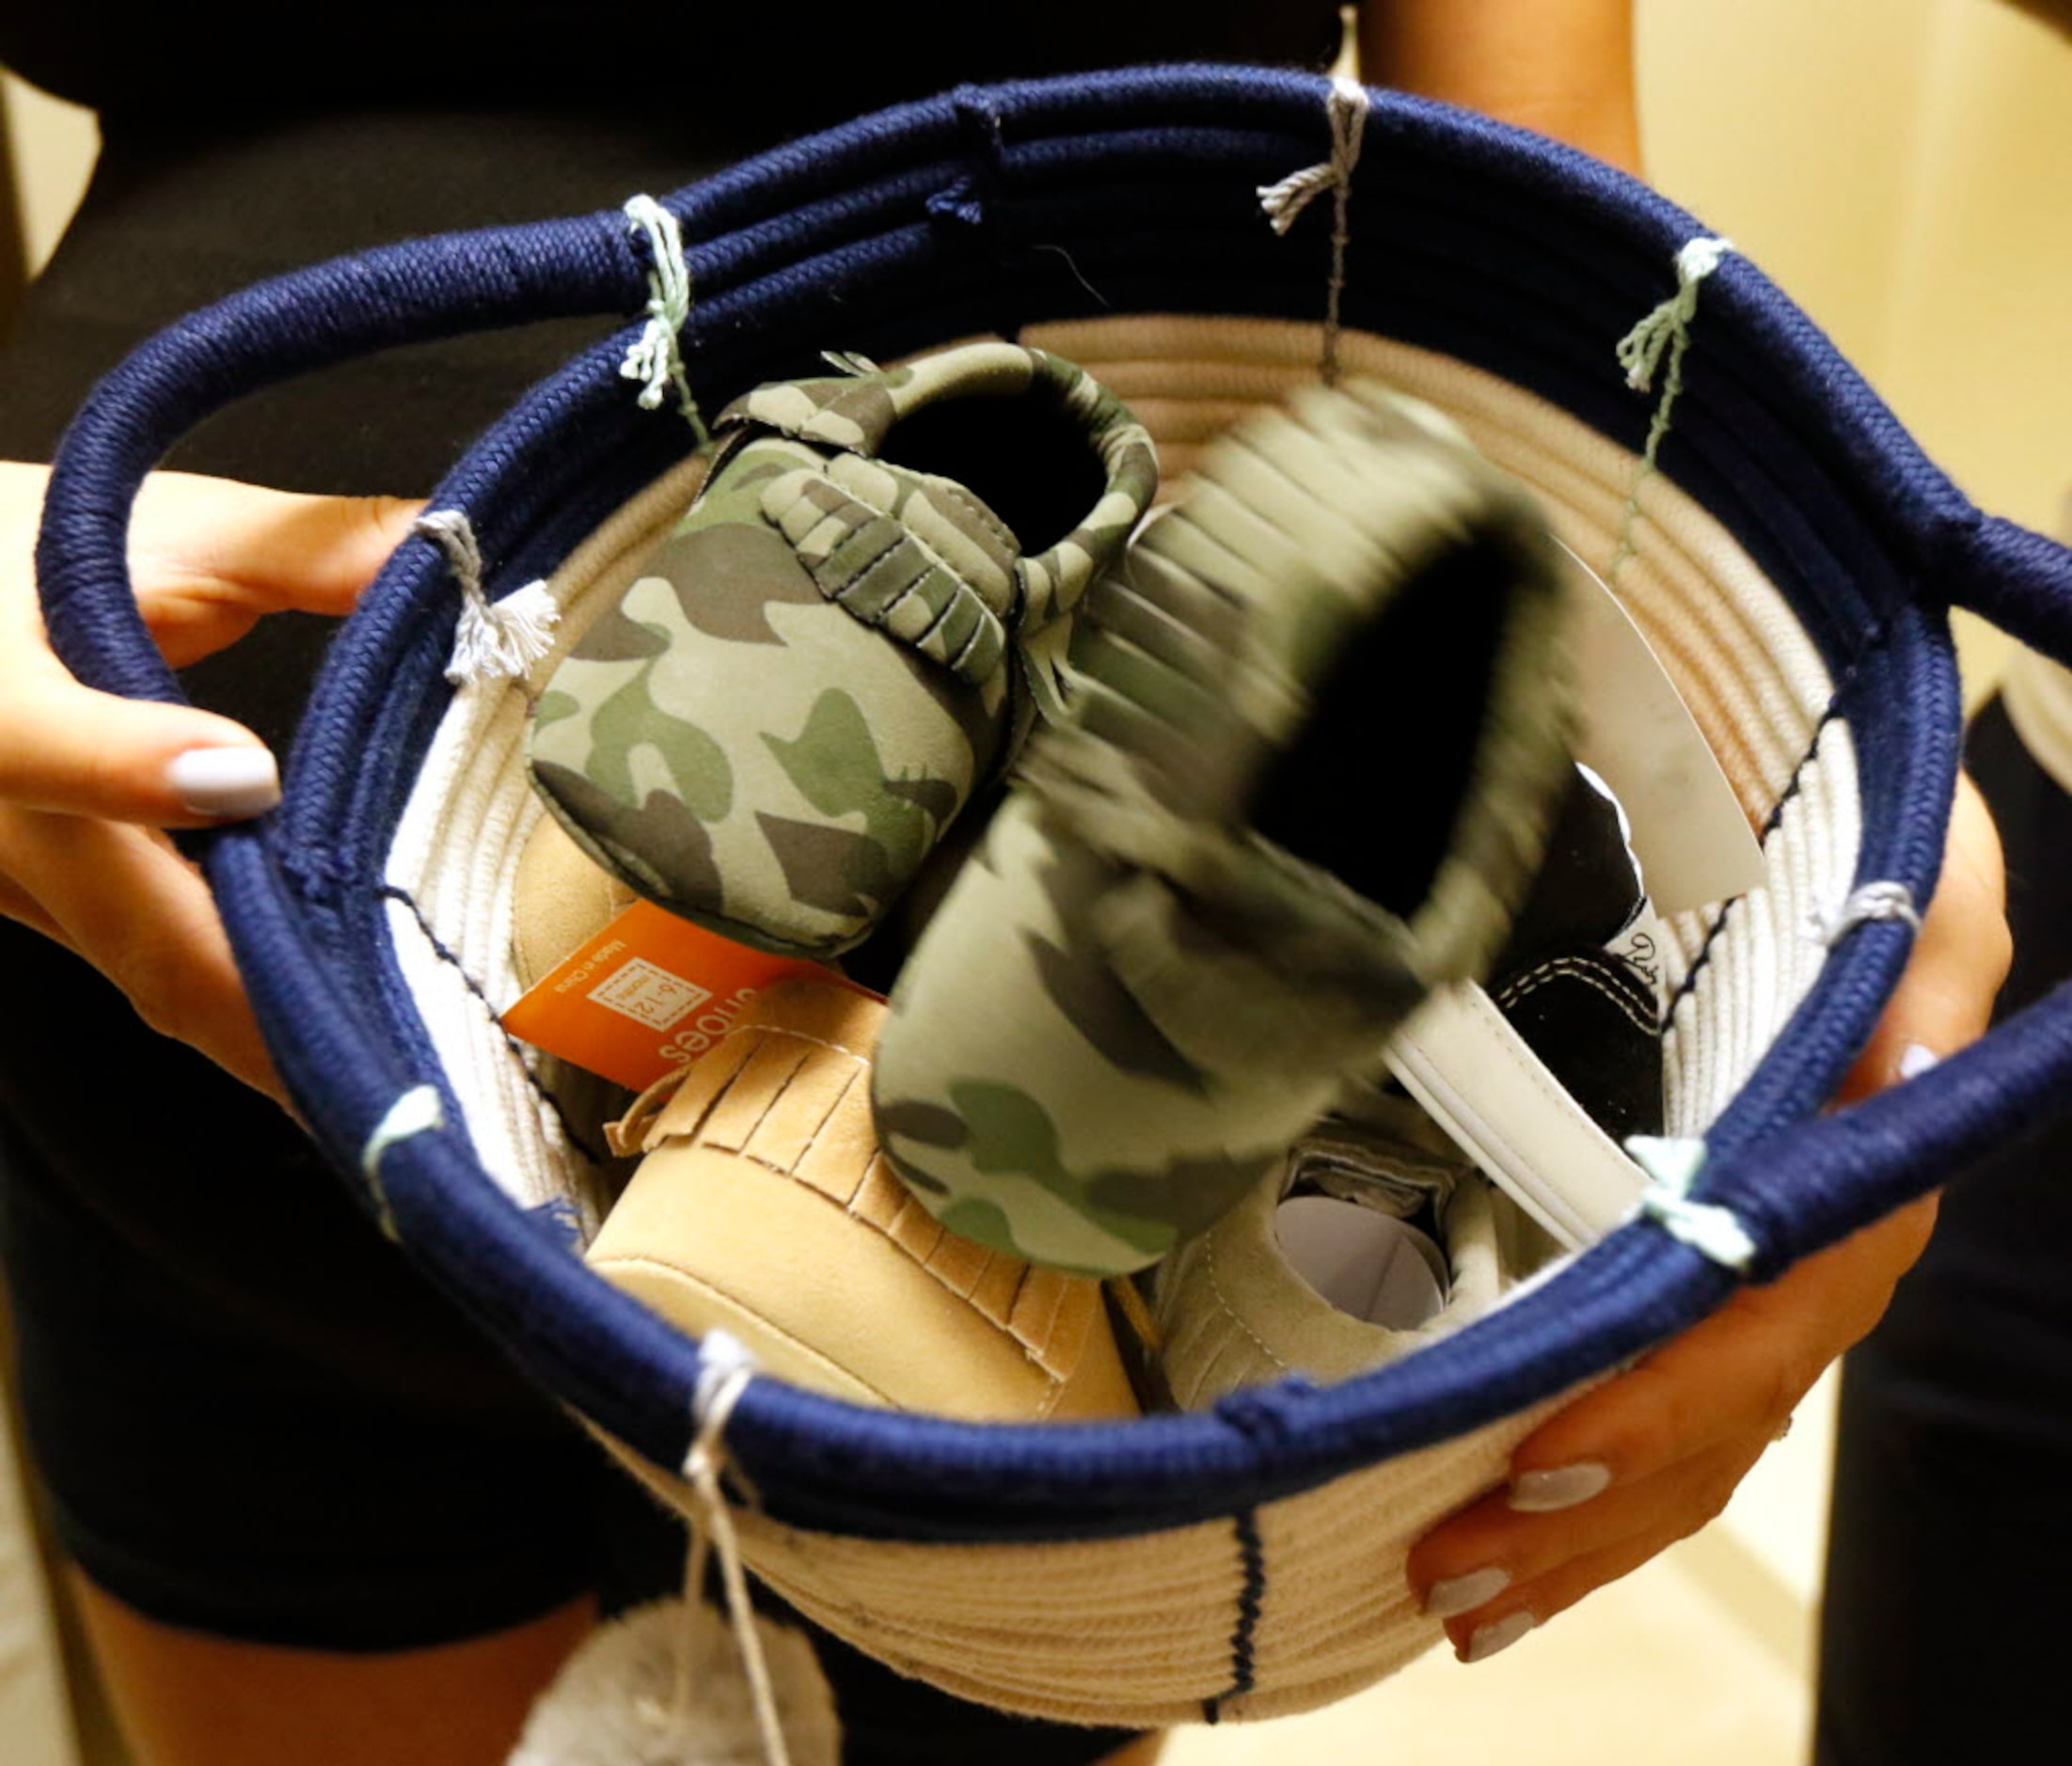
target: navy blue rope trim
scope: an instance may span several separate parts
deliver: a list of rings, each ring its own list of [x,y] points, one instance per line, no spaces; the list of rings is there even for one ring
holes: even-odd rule
[[[382,884],[376,894],[401,903],[408,908],[436,956],[453,969],[488,1015],[519,1068],[526,1082],[554,1116],[571,1143],[594,1164],[601,1166],[609,1161],[606,1154],[593,1146],[575,1128],[557,1096],[541,1080],[525,1057],[525,1046],[502,1027],[501,1015],[483,987],[433,929],[419,905],[407,891],[393,884]]]
[[[1801,793],[1807,773],[1817,755],[1820,740],[1829,724],[1841,719],[1838,693],[1813,731],[1809,748],[1795,767],[1792,779],[1764,821],[1758,843],[1764,844],[1779,828],[1785,809]],[[1724,930],[1732,911],[1748,898],[1736,896],[1722,906],[1690,968],[1673,994],[1664,1013],[1665,1025],[1671,1020],[1684,1000],[1689,997],[1700,973],[1709,964],[1716,942]]]
[[[1004,122],[996,94],[982,87],[964,85],[950,95],[957,134],[968,169],[953,185],[930,197],[925,206],[932,218],[956,224],[976,235],[991,266],[994,292],[989,303],[996,307],[991,328],[1009,340],[1019,337],[1020,325],[1005,186]]]
[[[1876,620],[1858,643],[1847,664],[1835,678],[1828,706],[1817,723],[1807,750],[1794,769],[1793,776],[1764,823],[1758,842],[1766,842],[1780,824],[1785,810],[1802,790],[1806,773],[1816,756],[1821,738],[1829,724],[1843,717],[1839,706],[1872,655],[1891,642],[1896,624],[1890,613]],[[1663,1022],[1667,1025],[1694,988],[1698,977],[1709,964],[1715,946],[1733,908],[1746,898],[1738,896],[1723,905],[1692,965],[1667,1005]]]
[[[1205,1722],[1219,1723],[1224,1703],[1249,1694],[1256,1685],[1255,1646],[1266,1588],[1265,1556],[1256,1509],[1246,1509],[1234,1517],[1234,1529],[1241,1554],[1243,1579],[1238,1600],[1238,1621],[1230,1641],[1232,1680],[1226,1692],[1203,1702]]]

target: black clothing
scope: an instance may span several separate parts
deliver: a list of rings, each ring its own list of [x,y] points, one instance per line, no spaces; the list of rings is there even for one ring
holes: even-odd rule
[[[2004,1148],[1948,1189],[1926,1253],[1902,1281],[1881,1326],[1845,1359],[1823,1618],[1816,1750],[1818,1766],[1914,1766],[2047,1753],[2066,1631],[2059,1607],[2072,1555],[2064,1503],[2072,1474],[2072,1125],[2063,1121]],[[1992,811],[2005,848],[2015,964],[1996,1009],[2007,1017],[2072,976],[2072,920],[2066,916],[2063,861],[2072,844],[2072,800],[2026,749],[1998,701],[1978,717],[1968,743],[1967,765]]]

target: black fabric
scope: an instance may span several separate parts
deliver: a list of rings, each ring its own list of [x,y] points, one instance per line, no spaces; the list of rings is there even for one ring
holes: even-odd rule
[[[292,39],[278,7],[253,0],[145,7],[129,0],[68,0],[64,6],[15,6],[0,16],[0,61],[55,93],[98,109],[163,117],[306,113],[317,107],[378,102],[442,107],[480,99],[559,113],[671,114],[739,150],[809,133],[862,112],[973,82],[1198,58],[1275,65],[1324,65],[1335,52],[1340,24],[1332,0],[1140,0],[1129,7],[1068,0],[975,14],[796,3],[780,14],[751,6],[661,8],[626,0],[506,0],[495,7],[369,0],[328,17],[332,35],[311,15],[308,36]]]
[[[622,1602],[667,1590],[682,1569],[676,1534],[357,1214],[286,1118],[193,1054],[149,1033],[116,992],[57,947],[0,921],[0,960],[39,1017],[0,1036],[0,1247],[10,1279],[29,1438],[66,1545],[98,1582],[153,1618],[232,1637],[333,1649],[383,1651],[465,1637],[522,1621],[593,1585]],[[616,7],[498,8],[493,31],[451,7],[358,8],[348,43],[285,64],[277,13],[250,8],[17,8],[0,19],[0,61],[103,109],[103,151],[84,207],[0,351],[0,458],[43,459],[93,380],[166,321],[278,270],[413,234],[593,210],[681,184],[734,156],[877,104],[973,77],[1063,71],[1078,58],[1054,45],[1083,40],[1102,64],[1194,55],[1320,62],[1335,45],[1336,12],[1224,4],[1099,15],[1082,35],[1056,8],[1027,14],[1026,36],[915,43],[881,11],[784,35],[785,79],[713,79],[700,71],[732,64],[765,14],[657,38],[652,14]],[[280,388],[213,421],[168,464],[294,489],[419,494],[520,389],[596,332],[560,324],[405,351]],[[1023,1723],[932,1694],[827,1644],[854,1765],[974,1758],[1069,1766],[1114,1749],[1121,1734]],[[328,633],[322,622],[286,616],[187,676],[194,696],[285,746]]]
[[[1663,1055],[1653,977],[1637,965],[1641,952],[1623,955],[1609,948],[1647,907],[1614,801],[1574,772],[1549,830],[1544,859],[1493,969],[1488,989],[1525,1043],[1612,1139],[1662,1132],[1664,1106]]]
[[[2061,1595],[2072,1563],[2072,1127],[2059,1126],[2021,1141],[1949,1187],[1926,1254],[1902,1281],[1881,1327],[1845,1359],[1822,1631],[1816,1758],[1822,1766],[1940,1766],[1953,1760],[2027,1758],[2060,1745],[2056,1695],[2065,1635]],[[1997,1008],[2004,1017],[2072,976],[2072,931],[2062,866],[2072,843],[2072,802],[2027,752],[1997,701],[1972,729],[1967,762],[1993,812],[2007,850],[2015,967]]]

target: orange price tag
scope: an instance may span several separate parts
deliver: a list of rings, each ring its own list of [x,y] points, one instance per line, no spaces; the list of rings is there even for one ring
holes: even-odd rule
[[[722,1036],[755,992],[780,980],[804,975],[853,985],[818,963],[769,954],[729,940],[644,902],[638,902],[593,936],[504,1012],[503,1026],[520,1039],[638,1092],[704,1051]]]

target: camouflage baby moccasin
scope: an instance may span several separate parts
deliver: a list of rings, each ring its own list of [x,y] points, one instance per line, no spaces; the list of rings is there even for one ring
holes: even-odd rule
[[[1033,742],[1020,780],[901,972],[875,1072],[875,1108],[887,1156],[940,1220],[964,1236],[1064,1269],[1106,1275],[1146,1267],[1251,1191],[1350,1081],[1375,1074],[1391,1033],[1431,987],[1485,970],[1536,867],[1553,801],[1568,774],[1564,594],[1544,520],[1527,494],[1433,412],[1367,385],[1311,393],[1235,431],[1093,596],[1073,648],[1076,689],[1066,722]]]
[[[657,905],[743,942],[783,954],[828,957],[861,940],[909,880],[975,787],[1006,763],[1034,705],[1055,703],[1052,659],[1062,657],[1073,607],[1119,553],[1156,489],[1155,455],[1146,432],[1082,370],[1038,350],[991,342],[960,347],[892,371],[840,357],[851,373],[762,386],[733,403],[714,426],[719,449],[702,492],[672,533],[554,671],[533,715],[530,775],[552,812],[591,856]]]

